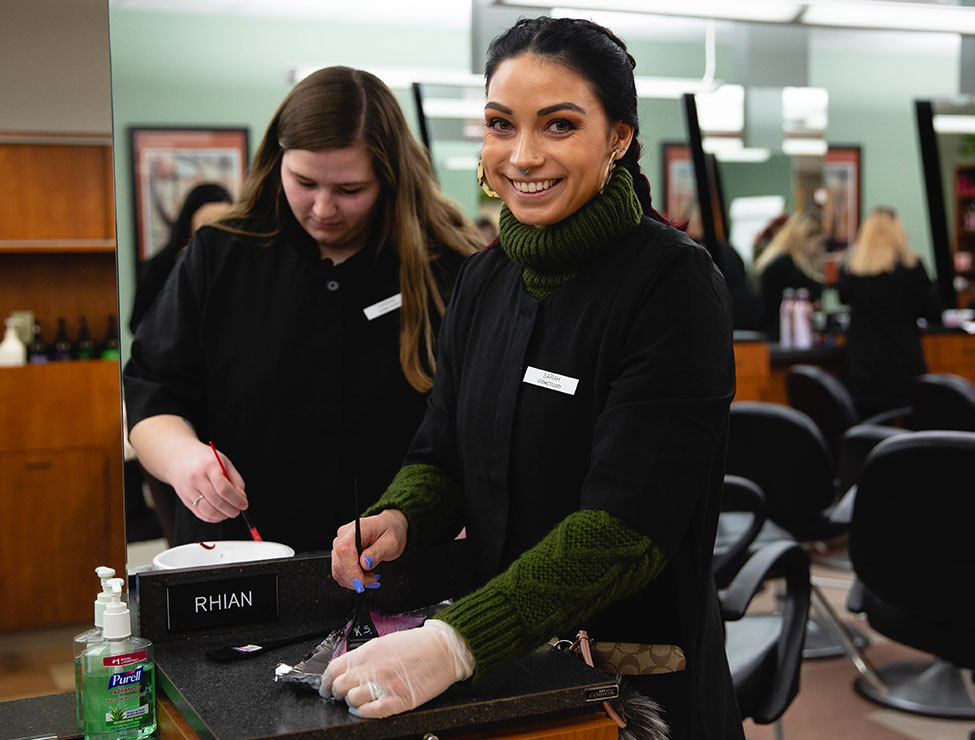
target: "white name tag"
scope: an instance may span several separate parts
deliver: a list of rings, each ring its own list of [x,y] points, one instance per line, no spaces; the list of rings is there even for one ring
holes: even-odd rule
[[[363,312],[368,320],[371,321],[377,318],[400,308],[402,304],[402,297],[400,292],[395,295],[364,308]]]
[[[523,382],[557,391],[570,395],[574,395],[578,384],[578,379],[529,366],[526,371]]]

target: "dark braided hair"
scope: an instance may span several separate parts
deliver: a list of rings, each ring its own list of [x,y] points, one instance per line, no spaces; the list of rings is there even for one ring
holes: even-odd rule
[[[634,73],[636,63],[623,41],[607,28],[585,19],[543,17],[524,18],[492,41],[488,48],[485,75],[487,85],[501,63],[524,54],[533,54],[561,64],[575,71],[588,81],[611,122],[622,122],[634,128],[634,136],[630,147],[616,165],[626,167],[632,174],[636,193],[645,214],[664,223],[671,223],[652,207],[649,181],[640,169],[639,160],[642,147],[639,141],[639,121]]]

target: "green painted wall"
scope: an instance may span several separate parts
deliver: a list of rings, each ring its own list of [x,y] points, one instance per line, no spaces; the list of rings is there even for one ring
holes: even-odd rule
[[[278,104],[291,87],[290,70],[296,66],[346,64],[352,66],[402,65],[464,68],[470,57],[470,33],[465,29],[398,28],[317,21],[179,14],[111,9],[111,22],[121,318],[125,325],[132,300],[135,267],[128,126],[146,124],[248,126],[253,150]],[[835,144],[858,144],[863,147],[862,204],[865,211],[877,205],[892,205],[902,213],[912,247],[932,266],[919,156],[915,138],[913,99],[952,96],[958,91],[959,65],[956,50],[921,44],[904,46],[900,33],[881,37],[882,43],[863,44],[855,33],[809,33],[808,84],[827,88],[830,93],[828,140]],[[661,143],[686,139],[680,100],[640,100],[644,165],[658,206],[662,206]],[[695,77],[704,73],[703,47],[699,41],[632,41],[630,45],[640,75]],[[472,216],[476,215],[479,196],[471,173],[437,167],[445,191]],[[726,194],[775,194],[780,176],[749,178],[747,165],[739,165],[725,182]],[[716,78],[735,83],[734,50],[729,43],[718,43]],[[474,142],[435,142],[434,154],[441,166],[446,156],[468,156],[478,148]],[[405,92],[399,96],[409,122],[415,119],[412,100]],[[126,357],[130,338],[123,330],[123,352]],[[626,39],[626,28],[615,29]]]

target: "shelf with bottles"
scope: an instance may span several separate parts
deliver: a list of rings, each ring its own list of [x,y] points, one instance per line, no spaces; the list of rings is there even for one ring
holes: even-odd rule
[[[96,340],[89,326],[86,315],[80,315],[75,326],[69,331],[69,322],[63,317],[57,317],[56,332],[45,339],[42,319],[34,319],[30,312],[20,311],[12,314],[5,320],[7,332],[0,348],[7,350],[0,353],[0,367],[6,367],[91,360],[118,360],[120,353],[117,320],[114,314],[108,315],[105,323],[106,329],[100,340]]]

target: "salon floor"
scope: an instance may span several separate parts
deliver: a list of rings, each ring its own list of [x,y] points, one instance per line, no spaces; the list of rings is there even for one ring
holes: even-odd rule
[[[932,719],[885,709],[860,698],[851,688],[857,674],[850,660],[839,658],[803,662],[799,695],[784,716],[785,737],[789,740],[967,740],[975,727],[975,722]],[[0,633],[0,701],[73,690],[72,637],[88,627],[84,624]],[[813,573],[836,610],[846,615],[844,605],[851,578],[850,573],[813,565]],[[876,664],[919,657],[923,654],[891,642],[869,630],[865,623],[859,623],[872,639],[866,655]],[[161,540],[130,544],[130,564],[147,564],[165,545]],[[759,726],[748,721],[744,727],[748,740],[773,740],[773,726]],[[768,611],[772,598],[761,594],[753,603],[752,611]]]

